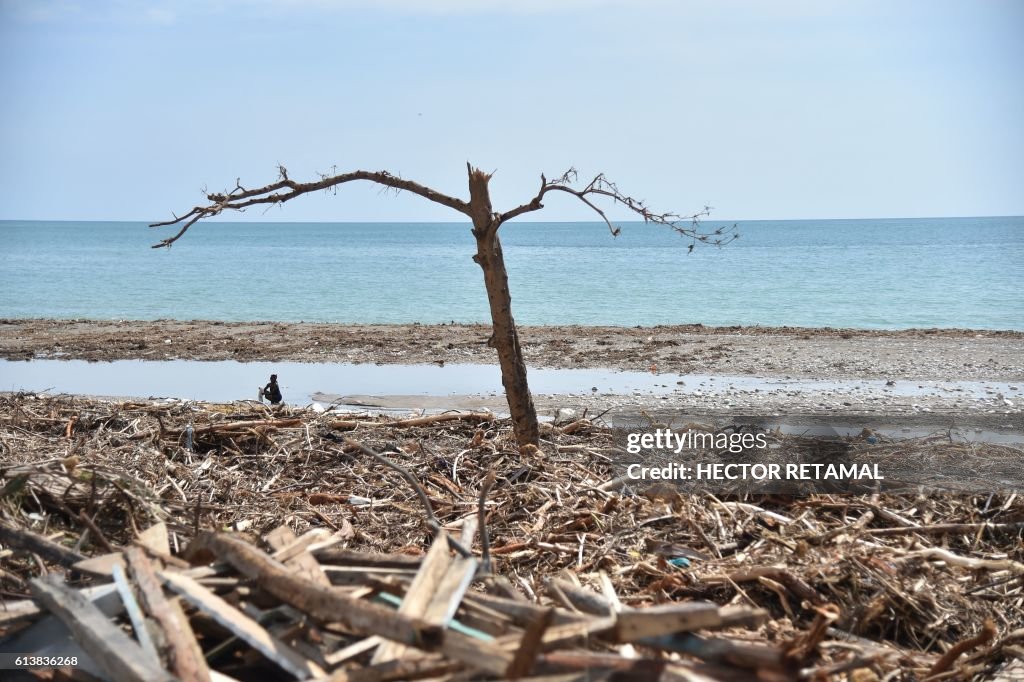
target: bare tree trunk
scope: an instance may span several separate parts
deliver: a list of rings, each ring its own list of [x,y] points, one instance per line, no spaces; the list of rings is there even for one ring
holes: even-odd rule
[[[511,299],[501,245],[497,232],[501,224],[500,215],[493,212],[488,187],[490,176],[469,166],[470,211],[477,245],[477,252],[473,259],[482,267],[492,321],[493,333],[489,344],[497,350],[502,376],[502,381],[513,422],[516,439],[520,445],[539,445],[539,429],[536,411],[527,382],[527,371],[511,309]]]
[[[237,179],[233,190],[206,194],[208,205],[197,205],[186,213],[171,220],[154,223],[150,227],[179,225],[181,229],[174,235],[162,240],[152,248],[169,247],[179,239],[198,221],[219,215],[226,210],[241,211],[256,204],[279,205],[303,195],[356,181],[367,181],[397,190],[409,192],[467,215],[471,218],[478,249],[474,259],[483,270],[494,334],[488,343],[498,352],[503,384],[514,425],[515,436],[520,445],[539,445],[539,428],[536,412],[527,383],[527,372],[511,310],[511,300],[501,245],[497,233],[502,224],[521,215],[542,209],[544,196],[550,192],[565,193],[575,197],[598,214],[614,236],[620,233],[605,213],[593,200],[598,198],[610,201],[635,213],[645,222],[664,225],[691,239],[690,250],[699,242],[720,246],[736,239],[735,226],[729,233],[724,226],[709,233],[697,229],[699,218],[708,214],[709,208],[690,216],[654,212],[642,201],[624,194],[601,173],[581,188],[573,187],[578,175],[575,169],[570,169],[559,178],[550,181],[542,174],[540,187],[536,195],[526,203],[503,213],[494,213],[489,195],[489,175],[467,163],[469,178],[470,202],[464,201],[385,171],[357,170],[332,176],[321,174],[319,180],[303,183],[291,180],[284,168],[279,166],[279,180],[262,187],[246,190]]]

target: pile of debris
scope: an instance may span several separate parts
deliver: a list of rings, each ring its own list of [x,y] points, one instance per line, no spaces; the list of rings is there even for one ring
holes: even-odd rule
[[[508,423],[486,413],[451,413],[402,419],[307,410],[274,410],[255,403],[110,402],[58,396],[0,396],[0,665],[48,676],[115,679],[537,679],[554,680],[1017,679],[1024,671],[1024,501],[1012,492],[979,496],[926,494],[714,496],[665,489],[628,490],[616,485],[612,463],[619,452],[612,432],[585,419],[546,428],[541,450],[515,448]],[[996,458],[1023,454],[1009,446],[991,445]]]

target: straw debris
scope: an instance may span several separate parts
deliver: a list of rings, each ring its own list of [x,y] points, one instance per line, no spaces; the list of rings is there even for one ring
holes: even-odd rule
[[[64,672],[114,679],[520,679],[881,680],[1014,679],[1024,647],[1024,500],[1010,491],[981,495],[911,492],[852,495],[743,495],[626,488],[615,483],[612,462],[620,452],[613,431],[587,419],[542,429],[540,448],[519,448],[509,422],[485,413],[450,413],[397,420],[370,414],[344,415],[247,403],[115,402],[64,396],[0,395],[0,651],[77,658]],[[1014,454],[1009,446],[992,446],[1003,459]]]

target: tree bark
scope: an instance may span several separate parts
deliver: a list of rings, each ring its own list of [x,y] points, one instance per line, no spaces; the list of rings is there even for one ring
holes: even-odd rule
[[[730,233],[723,227],[708,233],[698,230],[698,220],[709,213],[709,208],[689,216],[651,211],[645,202],[624,194],[601,173],[581,188],[576,188],[577,172],[572,168],[556,179],[548,180],[542,173],[540,189],[531,200],[505,213],[493,212],[488,185],[491,176],[468,164],[470,202],[443,194],[431,188],[384,171],[359,170],[332,176],[323,175],[315,182],[302,183],[291,180],[283,167],[279,167],[279,181],[254,189],[245,189],[238,179],[232,191],[206,194],[208,205],[197,205],[185,214],[166,221],[154,223],[150,227],[181,225],[178,233],[161,241],[152,248],[169,247],[179,239],[198,221],[219,215],[226,210],[241,210],[258,205],[279,205],[308,193],[333,188],[353,181],[368,181],[400,191],[407,191],[471,217],[478,250],[474,258],[483,270],[493,328],[489,344],[497,350],[505,392],[514,426],[515,436],[520,445],[539,445],[539,428],[536,412],[528,386],[526,369],[511,309],[511,300],[498,230],[503,223],[524,214],[542,209],[544,196],[550,192],[566,193],[575,197],[598,214],[607,225],[613,236],[620,234],[606,214],[593,200],[601,198],[625,208],[642,218],[644,222],[664,225],[691,239],[690,250],[699,242],[721,246],[736,238],[735,227]]]
[[[497,350],[502,376],[502,381],[513,422],[515,436],[519,445],[539,445],[539,427],[536,411],[528,385],[526,364],[523,357],[516,327],[512,313],[507,274],[498,233],[502,216],[493,212],[488,187],[490,176],[469,166],[470,213],[477,250],[474,260],[482,267],[492,321],[493,333],[489,344]]]

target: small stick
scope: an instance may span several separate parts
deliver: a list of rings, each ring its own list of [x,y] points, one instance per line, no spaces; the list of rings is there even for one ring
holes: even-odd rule
[[[434,513],[428,497],[425,491],[416,479],[414,475],[405,468],[395,463],[358,441],[345,437],[344,441],[345,445],[356,449],[401,474],[414,489],[428,517],[428,525],[435,534],[441,532],[441,524]],[[448,537],[449,545],[464,557],[472,556],[471,552],[460,543],[453,538]]]
[[[107,553],[112,553],[116,551],[100,530],[89,517],[85,510],[81,510],[78,515],[79,520],[81,520],[95,536],[99,543]]]
[[[429,523],[434,531],[440,528],[440,524],[434,513],[428,497],[425,491],[413,475],[405,468],[395,463],[358,441],[345,437],[343,443],[358,450],[364,454],[368,455],[380,463],[400,473],[414,489],[427,515]]]
[[[934,677],[948,670],[962,653],[986,643],[995,637],[996,628],[991,619],[985,621],[980,632],[975,636],[962,640],[950,648],[933,666],[929,671],[926,677]]]
[[[487,496],[496,479],[496,476],[492,468],[488,473],[483,482],[478,502],[478,524],[480,536],[482,554],[481,569],[482,573],[487,574],[491,573],[490,550],[490,545],[486,522],[486,510],[485,508]]]
[[[960,523],[938,524],[927,526],[917,526],[888,528],[866,529],[865,534],[878,536],[903,535],[918,533],[927,534],[965,533],[980,530],[1001,530],[1010,531],[1024,529],[1024,522],[995,523],[989,522],[979,523]]]

